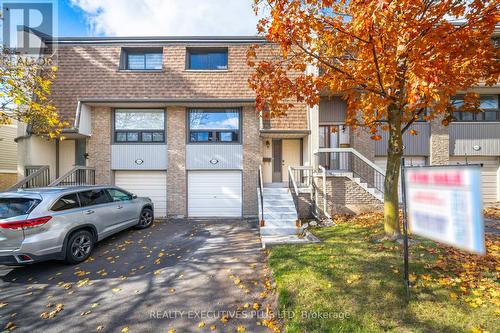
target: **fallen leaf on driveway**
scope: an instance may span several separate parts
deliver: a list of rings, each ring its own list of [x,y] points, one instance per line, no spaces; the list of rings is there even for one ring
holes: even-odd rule
[[[11,331],[15,329],[16,327],[16,325],[12,322],[8,322],[5,327],[6,330],[10,330]]]
[[[54,318],[57,314],[63,310],[64,306],[64,305],[59,303],[55,305],[55,309],[51,311],[47,311],[42,313],[40,316],[41,318],[45,319]],[[53,304],[48,303],[47,307],[53,307]]]
[[[3,302],[1,303],[0,304],[0,308],[2,308],[8,305],[8,303]]]
[[[121,333],[128,333],[129,332],[129,328],[128,327],[124,327],[123,329],[122,327]]]
[[[113,288],[112,291],[116,293],[116,292],[120,292],[121,290],[121,288]]]
[[[175,329],[171,328],[172,329],[169,329],[167,333],[175,333],[176,332]]]
[[[99,325],[98,327],[97,325],[96,331],[99,332],[104,330],[104,326],[103,325]]]

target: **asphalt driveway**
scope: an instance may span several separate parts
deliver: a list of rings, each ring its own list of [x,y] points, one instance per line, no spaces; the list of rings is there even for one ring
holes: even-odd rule
[[[260,248],[256,223],[245,221],[174,221],[158,222],[146,230],[127,230],[109,238],[98,244],[89,260],[77,266],[67,266],[59,262],[47,262],[19,268],[0,267],[0,333],[6,327],[15,328],[14,332],[175,332],[268,332],[267,328],[261,326],[262,316],[266,307],[274,302],[266,277],[265,254]]]

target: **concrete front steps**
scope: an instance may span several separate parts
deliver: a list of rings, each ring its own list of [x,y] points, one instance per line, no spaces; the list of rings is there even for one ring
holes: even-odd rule
[[[279,244],[300,243],[310,242],[308,238],[304,236],[303,229],[296,226],[296,222],[298,217],[294,202],[291,194],[287,188],[277,187],[264,187],[264,226],[260,226],[260,232],[263,249]],[[259,213],[261,210],[259,197]]]

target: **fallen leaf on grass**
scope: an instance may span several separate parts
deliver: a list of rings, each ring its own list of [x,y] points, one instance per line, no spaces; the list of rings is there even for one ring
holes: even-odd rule
[[[237,332],[241,333],[246,331],[246,330],[245,326],[241,325],[240,324],[237,328]]]
[[[200,322],[198,325],[199,328],[201,328],[205,327],[205,323],[204,322]]]
[[[347,279],[347,283],[350,284],[354,283],[355,282],[360,280],[361,278],[361,276],[356,274],[353,274]]]
[[[210,330],[214,331],[216,328],[216,326],[215,325],[211,325],[210,328]]]

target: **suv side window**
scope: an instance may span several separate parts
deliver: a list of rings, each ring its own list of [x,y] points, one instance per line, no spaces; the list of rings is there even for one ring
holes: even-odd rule
[[[106,191],[102,189],[97,189],[99,190],[92,190],[81,192],[79,194],[81,205],[83,207],[95,205],[112,202],[111,198]]]
[[[116,189],[107,189],[108,194],[109,194],[114,202],[127,201],[132,199],[132,195],[123,191]]]
[[[70,209],[79,208],[80,206],[77,194],[75,193],[71,193],[73,194],[69,194],[62,197],[52,206],[51,210],[54,211],[59,211],[68,210]]]

